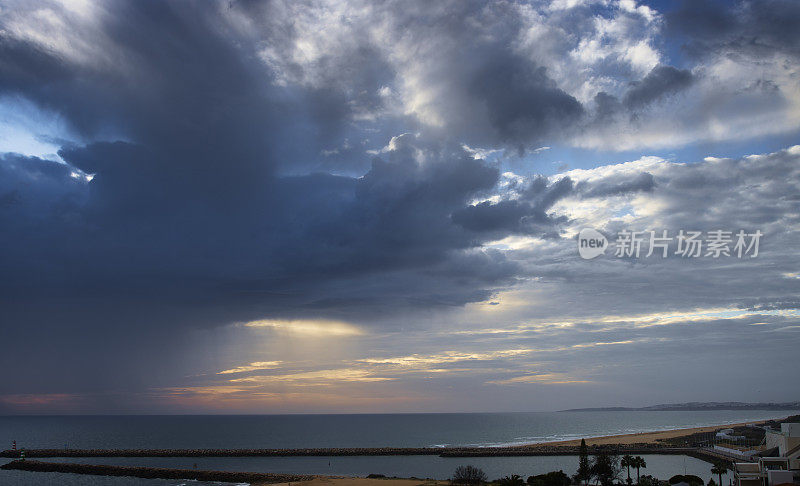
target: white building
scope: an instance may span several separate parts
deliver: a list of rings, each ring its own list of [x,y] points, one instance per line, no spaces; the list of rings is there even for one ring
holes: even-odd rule
[[[800,423],[782,423],[780,432],[769,430],[766,433],[766,446],[768,449],[777,447],[779,456],[786,457],[789,461],[789,469],[794,470],[800,470]]]
[[[789,484],[800,484],[800,423],[783,423],[780,431],[767,430],[765,440],[766,450],[777,448],[778,457],[760,457],[757,462],[750,462],[734,463],[734,475],[736,486],[777,486]]]

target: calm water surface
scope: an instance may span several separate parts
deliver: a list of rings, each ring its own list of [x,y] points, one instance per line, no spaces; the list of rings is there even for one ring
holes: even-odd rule
[[[191,416],[0,416],[0,446],[7,448],[15,439],[20,447],[39,448],[289,448],[338,447],[414,447],[455,445],[494,446],[683,428],[776,418],[799,413],[783,411],[708,411],[704,412],[557,412],[523,413],[432,414],[330,415]]]
[[[780,411],[708,411],[704,412],[559,412],[537,413],[434,414],[338,415],[188,416],[54,416],[0,417],[0,448],[9,448],[12,440],[16,440],[19,447],[37,448],[240,448],[373,447],[389,446],[408,447],[462,445],[486,447],[731,423],[784,417],[800,412]],[[391,456],[385,457],[159,458],[75,458],[54,460],[87,463],[192,468],[195,464],[200,469],[363,476],[375,472],[389,476],[447,478],[458,465],[470,463],[483,468],[492,479],[509,474],[532,475],[560,469],[572,475],[578,465],[576,457],[441,458],[434,456]],[[0,485],[58,485],[121,486],[136,484],[156,486],[179,485],[180,481],[146,480],[0,471]],[[685,470],[708,480],[710,465],[694,458],[652,455],[646,457],[648,468],[642,472],[666,479]],[[204,483],[188,482],[200,486]]]

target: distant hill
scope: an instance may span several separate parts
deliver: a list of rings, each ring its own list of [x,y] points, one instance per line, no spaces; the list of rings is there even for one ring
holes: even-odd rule
[[[719,402],[694,402],[671,404],[661,404],[638,408],[626,407],[614,407],[584,408],[561,410],[565,412],[604,411],[694,411],[717,410],[800,410],[800,401],[795,402],[771,403]]]

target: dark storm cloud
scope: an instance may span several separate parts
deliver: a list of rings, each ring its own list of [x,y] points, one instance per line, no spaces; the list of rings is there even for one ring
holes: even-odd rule
[[[522,153],[528,144],[539,142],[544,135],[573,127],[581,118],[584,112],[583,106],[572,96],[559,89],[554,82],[547,74],[546,68],[529,65],[523,58],[488,53],[483,56],[484,62],[469,82],[469,92],[475,96],[478,107],[485,107],[491,128],[496,135],[498,141],[518,146]]]
[[[630,108],[637,108],[650,103],[670,94],[675,93],[686,88],[692,83],[693,77],[690,71],[677,69],[671,66],[658,65],[640,81],[633,84],[626,94],[623,101],[626,106]]]
[[[548,71],[548,67],[519,52],[514,45],[527,28],[513,4],[465,1],[461,2],[444,2],[433,8],[424,2],[391,2],[367,8],[368,14],[346,19],[345,26],[351,34],[344,40],[334,35],[324,41],[333,42],[337,49],[325,49],[325,54],[311,62],[300,65],[283,55],[276,56],[288,75],[311,85],[323,82],[360,95],[351,98],[351,103],[359,105],[363,96],[370,99],[366,113],[378,110],[388,102],[384,99],[372,99],[377,91],[390,87],[401,92],[414,107],[405,106],[406,115],[412,112],[417,121],[404,120],[407,124],[424,126],[439,137],[454,139],[469,145],[502,147],[521,152],[535,147],[547,136],[563,137],[563,132],[571,132],[584,114],[584,108],[576,98],[559,87]],[[418,101],[410,101],[416,93],[404,91],[405,85],[425,93]],[[374,74],[374,66],[382,66],[382,76]],[[377,38],[369,31],[376,28],[380,30]]]
[[[300,295],[305,287],[310,293],[324,279],[335,280],[383,270],[414,269],[447,261],[451,252],[475,247],[474,239],[449,221],[451,212],[465,206],[469,198],[495,186],[497,171],[462,152],[428,153],[429,163],[422,167],[405,152],[418,150],[406,136],[396,140],[397,154],[390,152],[387,161],[376,159],[371,170],[359,179],[324,174],[274,178],[265,182],[260,193],[230,194],[224,199],[202,197],[189,178],[170,180],[159,171],[159,158],[150,149],[126,143],[101,143],[61,152],[62,157],[76,168],[96,174],[91,182],[77,182],[68,165],[8,155],[3,168],[12,173],[8,180],[33,180],[31,191],[48,192],[39,187],[40,174],[48,175],[45,182],[73,188],[71,206],[55,193],[47,193],[49,203],[37,220],[28,217],[18,202],[4,208],[3,217],[25,223],[26,233],[17,236],[35,239],[44,236],[62,242],[54,249],[42,244],[38,262],[53,269],[45,275],[22,273],[3,281],[12,288],[19,283],[71,282],[62,291],[70,295],[81,290],[74,283],[103,287],[110,291],[134,288],[158,293],[180,282],[181,292],[212,292],[229,288],[276,292],[288,283]],[[12,239],[5,242],[7,255],[21,255],[29,252]],[[69,207],[72,211],[69,218],[56,217]]]
[[[491,232],[501,237],[507,233],[532,234],[543,236],[552,236],[558,225],[567,222],[566,218],[547,214],[554,204],[573,190],[573,182],[567,177],[551,183],[545,177],[537,177],[530,181],[520,192],[520,198],[500,201],[495,203],[488,201],[469,206],[453,213],[452,218],[455,223],[471,231],[478,232]]]
[[[64,164],[39,158],[10,153],[0,154],[0,172],[2,176],[0,180],[0,193],[15,195],[5,199],[7,205],[24,204],[34,205],[48,201],[60,201],[71,196],[78,196],[85,185],[85,180],[71,175],[79,175]]]
[[[327,144],[352,110],[340,92],[322,87],[315,89],[277,89],[272,83],[275,74],[258,62],[255,46],[223,23],[216,4],[208,3],[187,8],[164,4],[120,1],[98,7],[107,9],[98,14],[99,32],[72,31],[66,41],[93,45],[96,50],[81,54],[98,58],[94,64],[4,34],[0,50],[4,66],[0,74],[0,89],[6,95],[18,95],[60,115],[83,137],[124,138],[158,151],[170,162],[159,166],[165,176],[187,178],[209,192],[231,192],[237,185],[263,181],[279,166],[302,165],[300,161],[317,155],[321,144]],[[277,143],[302,136],[304,144]],[[68,12],[57,12],[69,20]]]
[[[800,55],[800,34],[796,27],[797,19],[800,15],[800,4],[791,0],[736,1],[732,7],[728,2],[705,1],[686,1],[677,9],[667,15],[668,27],[671,32],[686,38],[684,46],[691,54],[702,56],[721,51],[734,55],[738,53],[755,56],[764,55],[772,55],[777,52],[787,53],[795,56]]]
[[[10,276],[3,281],[12,288],[15,282],[63,284],[65,293],[80,292],[73,281],[96,287],[147,289],[157,295],[165,285],[177,293],[248,287],[244,282],[259,281],[259,290],[270,291],[270,286],[396,268],[412,268],[447,260],[449,251],[471,248],[476,243],[449,222],[449,215],[476,193],[493,188],[498,172],[457,149],[413,146],[414,142],[401,136],[387,162],[377,160],[361,179],[320,175],[287,178],[275,176],[278,169],[300,170],[306,158],[315,157],[354,108],[335,88],[277,88],[270,83],[274,74],[257,63],[237,35],[219,24],[214,4],[187,9],[161,4],[118,1],[102,17],[102,33],[109,41],[103,48],[119,59],[118,64],[87,66],[20,40],[3,37],[0,88],[4,93],[22,96],[61,115],[86,138],[110,128],[127,141],[64,146],[58,155],[80,175],[93,174],[91,182],[78,184],[66,166],[59,166],[60,184],[74,188],[85,203],[75,209],[73,220],[43,221],[15,240],[5,241],[10,254],[24,253],[16,242],[44,236],[62,242],[54,250],[43,246],[38,263],[55,268],[44,277],[25,274]],[[6,219],[30,220],[18,205],[5,204]],[[422,167],[413,160],[414,151],[424,151],[431,162]],[[33,171],[17,158],[6,170]],[[47,194],[54,213],[62,203]],[[11,202],[16,189],[10,186],[5,193]],[[268,37],[276,40],[281,32],[271,32]],[[273,284],[260,282],[265,274]]]
[[[583,197],[604,197],[639,192],[648,192],[652,191],[656,184],[654,176],[650,173],[646,172],[642,172],[626,180],[621,180],[618,177],[595,181],[591,184],[581,183],[578,187],[579,192],[582,192]]]
[[[452,218],[453,222],[473,232],[486,232],[500,238],[510,233],[537,236],[549,238],[558,237],[560,228],[570,223],[570,219],[563,215],[555,214],[551,210],[556,203],[569,196],[584,198],[603,198],[614,196],[628,195],[639,192],[651,192],[656,186],[655,177],[646,171],[636,174],[615,175],[576,183],[569,177],[552,178],[537,176],[514,188],[515,197],[498,201],[484,201],[464,208],[453,213]]]
[[[383,312],[453,306],[488,298],[497,284],[512,281],[518,268],[500,253],[479,249],[480,239],[451,221],[451,214],[496,186],[499,171],[453,144],[404,135],[396,138],[361,177],[314,174],[287,176],[282,172],[302,172],[353,114],[375,100],[351,104],[338,88],[307,86],[282,87],[271,82],[277,74],[262,65],[239,36],[219,22],[215,4],[203,3],[190,8],[142,2],[115,2],[100,16],[94,55],[90,62],[2,34],[0,38],[0,93],[22,97],[59,116],[83,139],[110,138],[118,141],[63,144],[59,154],[65,164],[7,153],[0,161],[2,287],[4,365],[10,366],[20,358],[13,345],[42,332],[51,344],[30,350],[28,358],[42,364],[15,375],[14,382],[31,390],[51,379],[41,372],[55,362],[68,363],[59,379],[65,388],[93,372],[96,387],[108,386],[115,379],[136,380],[167,364],[166,349],[183,327],[201,328],[273,316],[339,317],[357,321]],[[142,350],[160,356],[145,366],[134,356]]]
[[[658,65],[640,80],[632,82],[620,99],[608,93],[602,91],[596,94],[593,100],[595,106],[593,124],[598,127],[613,121],[616,116],[623,114],[628,118],[634,120],[638,119],[640,111],[658,103],[663,103],[672,95],[676,95],[688,89],[696,81],[696,77],[688,70],[683,70],[667,65]]]
[[[183,342],[187,328],[207,328],[232,322],[277,317],[341,318],[357,322],[422,309],[453,307],[490,298],[498,285],[513,284],[521,269],[501,252],[479,248],[482,240],[516,231],[511,226],[488,232],[473,224],[458,224],[454,215],[491,191],[498,181],[498,170],[464,151],[454,134],[470,132],[485,141],[524,145],[572,122],[582,113],[579,103],[556,87],[544,68],[507,53],[508,37],[497,43],[473,36],[465,15],[455,15],[448,26],[458,37],[481,48],[481,55],[444,56],[447,71],[436,82],[454,95],[445,99],[443,116],[454,125],[438,141],[411,135],[398,136],[358,177],[306,173],[354,119],[382,109],[387,100],[375,96],[391,73],[374,49],[361,45],[337,58],[333,47],[311,75],[291,64],[286,72],[262,65],[247,39],[217,23],[217,13],[207,4],[188,10],[163,5],[119,2],[108,7],[88,43],[99,51],[73,57],[24,40],[2,37],[0,87],[5,95],[20,96],[59,116],[88,143],[64,143],[58,154],[67,165],[14,155],[4,155],[1,218],[10,237],[0,241],[3,256],[3,366],[10,367],[23,360],[38,365],[22,367],[5,383],[19,393],[109,390],[123,385],[127,390],[156,386],[165,368],[173,375],[191,374]],[[559,220],[544,214],[569,186],[568,180],[548,187],[539,181],[524,194],[525,220],[535,222],[540,233],[555,232]],[[290,52],[283,28],[267,25],[263,40],[280,54]],[[382,146],[401,125],[391,119],[377,129]],[[45,334],[48,342],[27,347],[23,358],[17,343]],[[328,170],[357,167],[362,163],[339,159]],[[298,83],[274,83],[289,75],[299,76]],[[258,7],[270,19],[269,3]]]
[[[515,230],[519,232],[522,219],[531,215],[536,210],[524,203],[514,200],[509,200],[496,203],[485,201],[453,213],[453,221],[470,230],[475,231]],[[543,219],[547,216],[540,211],[536,211],[539,218]]]
[[[622,105],[616,97],[602,91],[596,94],[593,100],[596,106],[595,116],[599,122],[606,122],[622,109]]]
[[[122,379],[131,386],[161,368],[182,369],[170,347],[187,328],[204,328],[253,319],[311,317],[356,321],[419,309],[449,307],[490,298],[496,285],[512,283],[520,268],[499,252],[477,248],[475,236],[450,221],[451,213],[496,184],[497,170],[459,150],[426,146],[409,135],[394,140],[395,149],[373,163],[372,169],[360,179],[322,174],[270,178],[260,192],[205,198],[188,182],[166,180],[158,171],[159,158],[152,149],[127,143],[102,143],[62,151],[62,157],[75,166],[7,154],[3,159],[3,194],[12,194],[0,213],[8,237],[0,241],[3,260],[2,300],[5,335],[2,360],[9,366],[21,359],[12,344],[30,338],[33,333],[45,333],[52,344],[29,350],[26,358],[41,365],[24,369],[6,381],[31,392],[55,379],[64,387],[105,389]],[[57,371],[41,374],[53,362],[69,363]],[[90,183],[83,180],[78,168],[96,174]],[[421,146],[425,150],[426,164],[413,160]],[[143,364],[137,356],[144,350],[153,357]],[[94,377],[91,385],[81,383],[89,373]]]

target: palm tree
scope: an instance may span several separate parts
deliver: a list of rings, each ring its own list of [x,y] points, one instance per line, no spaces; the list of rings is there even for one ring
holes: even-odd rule
[[[602,486],[612,486],[614,481],[620,472],[619,465],[619,457],[615,454],[611,454],[603,450],[599,450],[595,456],[591,468],[592,476],[596,478]]]
[[[647,467],[646,462],[644,458],[640,456],[636,456],[632,458],[632,462],[631,466],[636,468],[637,474],[637,484],[639,484],[640,480],[640,468],[645,468]]]
[[[501,486],[525,486],[525,483],[521,476],[514,474],[510,476],[506,476],[498,480],[497,483]]]
[[[630,467],[635,466],[634,462],[634,458],[627,454],[622,457],[620,464],[623,467],[627,468],[627,483],[630,485],[632,482],[630,475]]]
[[[712,474],[717,474],[719,478],[719,486],[722,486],[722,481],[721,476],[722,474],[726,474],[728,469],[727,469],[726,465],[720,462],[721,463],[716,463],[711,469]]]

